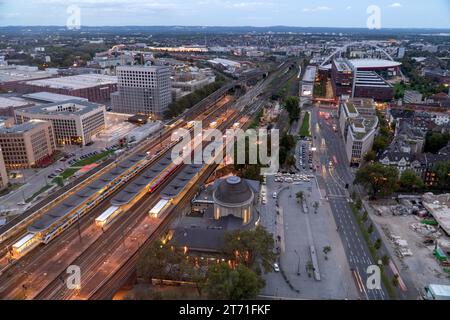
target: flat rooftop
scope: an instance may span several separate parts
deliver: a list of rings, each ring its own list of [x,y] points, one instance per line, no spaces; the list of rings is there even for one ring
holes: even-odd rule
[[[15,125],[11,127],[8,128],[4,127],[0,127],[0,134],[19,134],[24,133],[37,127],[44,123],[46,123],[46,121],[38,120],[31,120],[31,121],[23,123],[24,124]]]
[[[58,103],[49,104],[27,108],[24,112],[28,114],[33,114],[56,115],[77,115],[79,116],[87,113],[97,109],[103,105],[90,102],[85,100],[75,99],[71,99],[73,100],[68,100]]]
[[[312,82],[312,84],[315,80],[316,75],[317,71],[317,67],[315,66],[310,66],[306,67],[305,73],[303,77],[303,82]]]
[[[39,86],[45,88],[63,89],[70,90],[76,90],[89,88],[98,86],[116,84],[118,83],[117,77],[113,76],[104,75],[98,74],[82,74],[84,75],[79,75],[63,77],[30,81],[27,81],[26,84],[35,86]]]
[[[88,101],[88,99],[66,95],[59,94],[47,92],[38,92],[36,93],[26,94],[22,96],[24,98],[34,100],[39,102],[48,103],[54,103],[61,102],[74,99],[74,98],[85,101]]]
[[[32,103],[27,101],[20,98],[14,97],[1,97],[0,95],[0,109],[4,109],[12,107],[14,108],[18,107],[22,107],[31,105]]]
[[[55,74],[51,72],[47,71],[39,71],[37,67],[17,66],[4,66],[0,68],[0,83],[4,82],[8,82],[25,81],[36,79],[49,78],[55,76]]]

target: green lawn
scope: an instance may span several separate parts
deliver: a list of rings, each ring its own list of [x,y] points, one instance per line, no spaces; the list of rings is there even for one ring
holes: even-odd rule
[[[303,121],[299,133],[300,137],[309,137],[311,136],[310,127],[310,113],[308,112],[306,113],[305,113]]]
[[[113,154],[116,151],[107,151],[100,153],[89,158],[78,161],[71,166],[71,167],[67,169],[52,181],[57,184],[57,180],[60,176],[64,180],[69,178],[72,176],[81,169],[81,167],[95,163]]]

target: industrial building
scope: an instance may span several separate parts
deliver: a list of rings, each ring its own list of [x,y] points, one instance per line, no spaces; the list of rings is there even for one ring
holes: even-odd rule
[[[0,148],[0,191],[3,190],[8,187],[8,177],[5,164],[1,147]]]
[[[0,145],[3,154],[3,158],[6,168],[10,169],[29,168],[35,167],[46,163],[53,154],[55,150],[55,143],[52,125],[50,122],[38,120],[31,120],[31,121],[7,128],[6,127],[0,128]]]
[[[23,66],[9,65],[11,66],[6,65],[4,66],[0,66],[0,91],[15,91],[22,92],[22,82],[26,81],[49,78],[53,77],[57,75],[55,72],[47,71],[40,71],[37,67]]]
[[[16,123],[24,123],[34,119],[50,121],[53,125],[56,142],[59,145],[70,145],[75,144],[84,146],[92,141],[92,137],[105,129],[105,123],[106,111],[104,105],[92,103],[87,101],[74,99],[58,103],[32,107],[24,110],[15,110]]]
[[[345,143],[347,158],[351,166],[358,166],[366,153],[372,149],[373,143],[378,125],[378,119],[375,108],[375,103],[373,99],[351,98],[353,99],[344,99],[340,101],[339,112],[339,119],[340,129]]]
[[[42,92],[42,91],[84,98],[94,102],[104,102],[109,101],[112,93],[117,91],[117,79],[115,76],[111,76],[98,74],[83,74],[79,75],[30,81],[23,82],[22,85],[21,92],[26,93]]]
[[[134,114],[143,114],[155,119],[162,119],[169,105],[172,101],[171,84],[171,68],[164,66],[122,66],[117,68],[116,71],[118,78],[118,91],[111,96],[112,106],[112,111],[117,113]]]

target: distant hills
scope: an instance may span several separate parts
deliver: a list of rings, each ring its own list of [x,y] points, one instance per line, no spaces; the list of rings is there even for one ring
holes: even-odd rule
[[[354,34],[387,35],[391,34],[395,35],[404,34],[450,34],[450,29],[433,29],[411,28],[385,28],[377,30],[370,30],[366,28],[339,28],[317,27],[301,27],[279,26],[262,27],[242,26],[233,27],[219,26],[94,26],[85,26],[78,30],[69,30],[63,26],[6,26],[0,28],[0,33],[5,34],[31,34],[54,33],[64,33],[68,32],[73,33],[112,33],[116,34],[129,33],[173,34],[177,33],[190,34],[200,33],[204,34],[211,33],[234,34],[257,33],[309,33],[316,34],[333,33]]]

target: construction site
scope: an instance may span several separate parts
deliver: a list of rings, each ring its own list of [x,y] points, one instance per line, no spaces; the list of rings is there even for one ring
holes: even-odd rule
[[[422,290],[431,284],[450,285],[450,262],[449,258],[450,250],[450,194],[437,195],[427,193],[423,195],[399,196],[397,199],[381,203],[373,203],[373,220],[381,230],[382,235],[389,245],[388,249],[392,252],[392,257],[400,268],[402,273],[407,272],[418,290]]]

